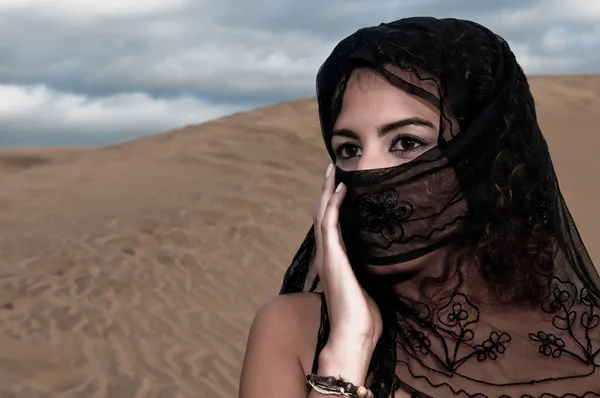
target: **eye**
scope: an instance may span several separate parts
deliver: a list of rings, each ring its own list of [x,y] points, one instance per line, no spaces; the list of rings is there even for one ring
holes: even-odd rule
[[[402,135],[398,135],[394,140],[392,144],[392,151],[399,151],[408,152],[413,151],[426,144],[422,140],[416,137],[412,136]]]
[[[349,143],[344,143],[337,147],[335,151],[336,157],[343,159],[347,159],[362,155],[362,150],[359,146]]]

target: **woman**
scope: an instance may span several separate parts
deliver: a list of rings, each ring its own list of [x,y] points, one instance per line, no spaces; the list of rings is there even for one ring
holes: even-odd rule
[[[600,279],[581,240],[558,187],[545,140],[540,132],[528,83],[506,41],[474,22],[452,19],[410,18],[360,30],[342,41],[322,66],[317,77],[319,111],[324,141],[335,166],[329,167],[311,230],[286,273],[281,295],[260,309],[251,328],[239,392],[243,398],[348,396],[403,397],[600,397]]]

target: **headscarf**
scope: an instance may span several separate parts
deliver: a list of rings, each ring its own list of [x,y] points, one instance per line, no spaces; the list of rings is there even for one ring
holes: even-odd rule
[[[480,24],[464,20],[415,17],[361,29],[340,42],[318,71],[317,94],[323,139],[331,158],[336,161],[330,141],[333,127],[340,112],[346,83],[355,68],[370,68],[398,88],[435,106],[441,112],[438,145],[408,163],[383,169],[347,171],[336,168],[336,181],[345,183],[348,190],[340,211],[340,226],[350,261],[360,283],[381,308],[384,331],[374,352],[369,370],[369,385],[378,397],[387,397],[397,390],[410,393],[414,397],[484,397],[489,398],[600,397],[600,279],[561,194],[546,142],[538,125],[533,98],[526,77],[506,41]],[[285,274],[281,293],[319,290],[318,279],[312,266],[316,247],[312,227]],[[382,275],[368,271],[374,267],[392,266],[400,270],[403,262],[419,259],[439,250],[446,250],[446,256],[428,256],[441,273],[422,280],[417,297],[398,288],[404,276],[401,271]],[[327,318],[319,336],[319,348],[327,340]]]

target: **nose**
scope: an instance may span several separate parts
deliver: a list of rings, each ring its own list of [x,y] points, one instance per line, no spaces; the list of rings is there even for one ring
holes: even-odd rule
[[[396,166],[400,164],[399,159],[394,157],[388,152],[384,150],[378,149],[373,149],[369,150],[363,150],[363,153],[358,163],[357,168],[359,170],[367,170],[385,168],[392,167]]]

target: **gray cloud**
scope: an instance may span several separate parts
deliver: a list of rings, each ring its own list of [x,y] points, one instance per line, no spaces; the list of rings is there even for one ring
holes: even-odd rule
[[[112,2],[94,2],[92,6],[73,0],[0,0],[0,94],[10,92],[20,100],[0,99],[0,143],[29,142],[33,136],[66,134],[119,136],[126,137],[196,123],[231,112],[285,99],[314,95],[314,76],[319,66],[339,40],[361,27],[412,15],[468,18],[488,26],[508,40],[527,73],[600,73],[600,2],[585,0],[551,0],[486,2],[477,0],[304,0],[255,0],[251,2],[194,0],[127,1],[120,5]]]

